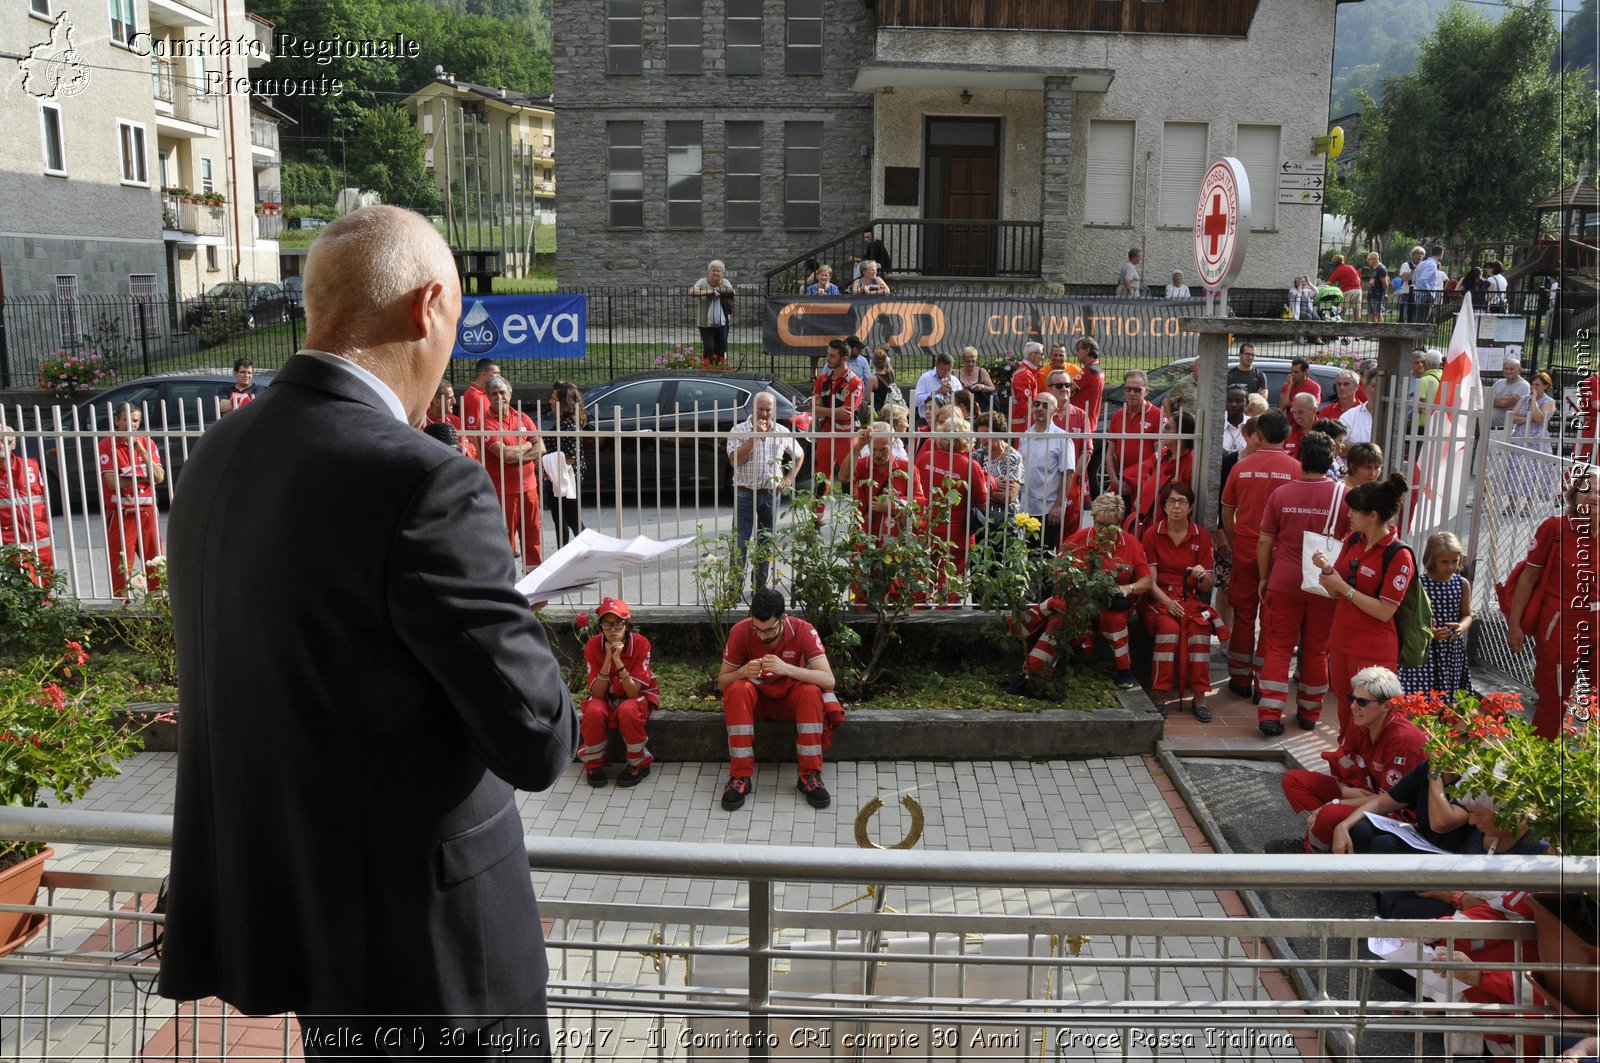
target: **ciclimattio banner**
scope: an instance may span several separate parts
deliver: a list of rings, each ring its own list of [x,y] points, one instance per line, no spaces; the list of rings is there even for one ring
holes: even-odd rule
[[[974,346],[987,356],[1010,350],[1019,351],[1027,341],[1073,344],[1080,336],[1094,336],[1107,357],[1135,355],[1162,356],[1173,360],[1198,353],[1198,334],[1182,330],[1180,319],[1201,315],[1201,300],[1105,299],[1040,296],[976,296],[948,295],[907,297],[891,296],[771,296],[766,299],[762,345],[769,353],[819,356],[830,339],[855,335],[870,347],[896,347],[904,354],[917,347],[930,354],[946,351],[955,357],[963,347]]]

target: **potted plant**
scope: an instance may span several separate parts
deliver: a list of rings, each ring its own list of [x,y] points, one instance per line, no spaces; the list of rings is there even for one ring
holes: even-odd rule
[[[142,730],[159,718],[152,716],[128,728],[117,713],[127,701],[125,689],[94,677],[88,667],[89,657],[80,641],[67,641],[59,653],[28,658],[15,667],[0,668],[0,805],[42,808],[46,794],[62,805],[82,797],[95,780],[119,774],[119,762],[143,748]],[[0,840],[0,898],[6,903],[32,904],[50,851],[41,843]],[[44,924],[43,917],[0,912],[0,956],[31,938]]]
[[[1569,714],[1554,742],[1541,738],[1523,716],[1520,695],[1509,693],[1442,695],[1436,692],[1397,699],[1397,707],[1424,731],[1431,769],[1460,775],[1457,792],[1485,794],[1495,805],[1497,825],[1506,830],[1522,826],[1565,856],[1600,855],[1600,715],[1594,694]],[[1592,968],[1600,954],[1600,907],[1592,890],[1533,896],[1541,960],[1573,964],[1573,969],[1536,976],[1548,997],[1571,1012],[1593,1015],[1600,1010],[1600,978]]]
[[[51,396],[70,399],[80,394],[106,387],[113,383],[117,374],[110,358],[92,348],[74,352],[62,349],[42,361],[37,374],[37,385]]]

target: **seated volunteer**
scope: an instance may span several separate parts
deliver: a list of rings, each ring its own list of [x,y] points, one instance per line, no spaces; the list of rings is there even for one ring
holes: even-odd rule
[[[1321,754],[1329,763],[1329,773],[1296,769],[1285,773],[1281,787],[1292,808],[1306,819],[1306,836],[1291,847],[1326,853],[1332,847],[1334,830],[1347,821],[1357,806],[1393,787],[1423,760],[1424,735],[1412,722],[1392,712],[1389,702],[1404,693],[1397,677],[1390,669],[1369,666],[1351,677],[1352,721],[1338,748]],[[1276,842],[1268,848],[1287,852],[1291,846]]]
[[[622,599],[604,597],[596,612],[601,631],[587,641],[584,652],[588,670],[585,699],[581,703],[579,759],[583,762],[589,785],[599,787],[607,785],[606,754],[608,728],[615,726],[625,742],[627,764],[616,780],[619,787],[633,787],[649,775],[653,759],[646,746],[646,723],[651,712],[659,706],[659,685],[650,668],[650,641],[633,630],[629,607]]]
[[[723,696],[730,757],[730,777],[722,793],[721,804],[728,811],[740,809],[753,791],[753,740],[755,719],[787,719],[796,723],[796,755],[799,772],[798,789],[814,808],[826,808],[832,802],[822,778],[822,753],[844,714],[833,692],[835,679],[816,629],[806,621],[786,614],[783,594],[765,587],[752,593],[748,617],[736,623],[729,635],[717,685]]]
[[[1454,775],[1448,780],[1431,769],[1431,761],[1425,760],[1385,792],[1363,801],[1332,833],[1331,851],[1338,854],[1375,852],[1402,853],[1420,852],[1397,835],[1375,824],[1367,813],[1412,825],[1426,842],[1450,852],[1462,853],[1474,829],[1468,824],[1468,813],[1446,788],[1459,777]]]

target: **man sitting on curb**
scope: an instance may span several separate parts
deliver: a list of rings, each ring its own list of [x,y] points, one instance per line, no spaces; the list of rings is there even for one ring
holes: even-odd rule
[[[1298,769],[1287,772],[1282,781],[1283,791],[1290,804],[1307,822],[1306,838],[1268,842],[1267,852],[1330,852],[1335,830],[1351,816],[1357,806],[1390,789],[1424,760],[1424,733],[1407,719],[1395,716],[1388,702],[1404,693],[1396,674],[1385,668],[1374,666],[1359,670],[1351,679],[1352,724],[1338,749],[1321,754],[1329,763],[1329,774]]]
[[[796,726],[796,751],[799,774],[798,789],[814,808],[827,808],[831,801],[820,771],[827,735],[842,722],[843,712],[832,692],[836,682],[816,629],[804,620],[786,615],[784,595],[775,589],[763,588],[752,593],[749,617],[738,622],[730,632],[717,684],[723,695],[730,759],[730,777],[720,801],[726,810],[739,810],[752,792],[754,722],[757,718],[794,720]]]

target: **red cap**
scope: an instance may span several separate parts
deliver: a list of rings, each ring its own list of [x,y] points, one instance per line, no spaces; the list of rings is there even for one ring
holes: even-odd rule
[[[596,611],[597,616],[613,615],[625,621],[630,619],[630,608],[624,600],[611,597],[604,597]]]

